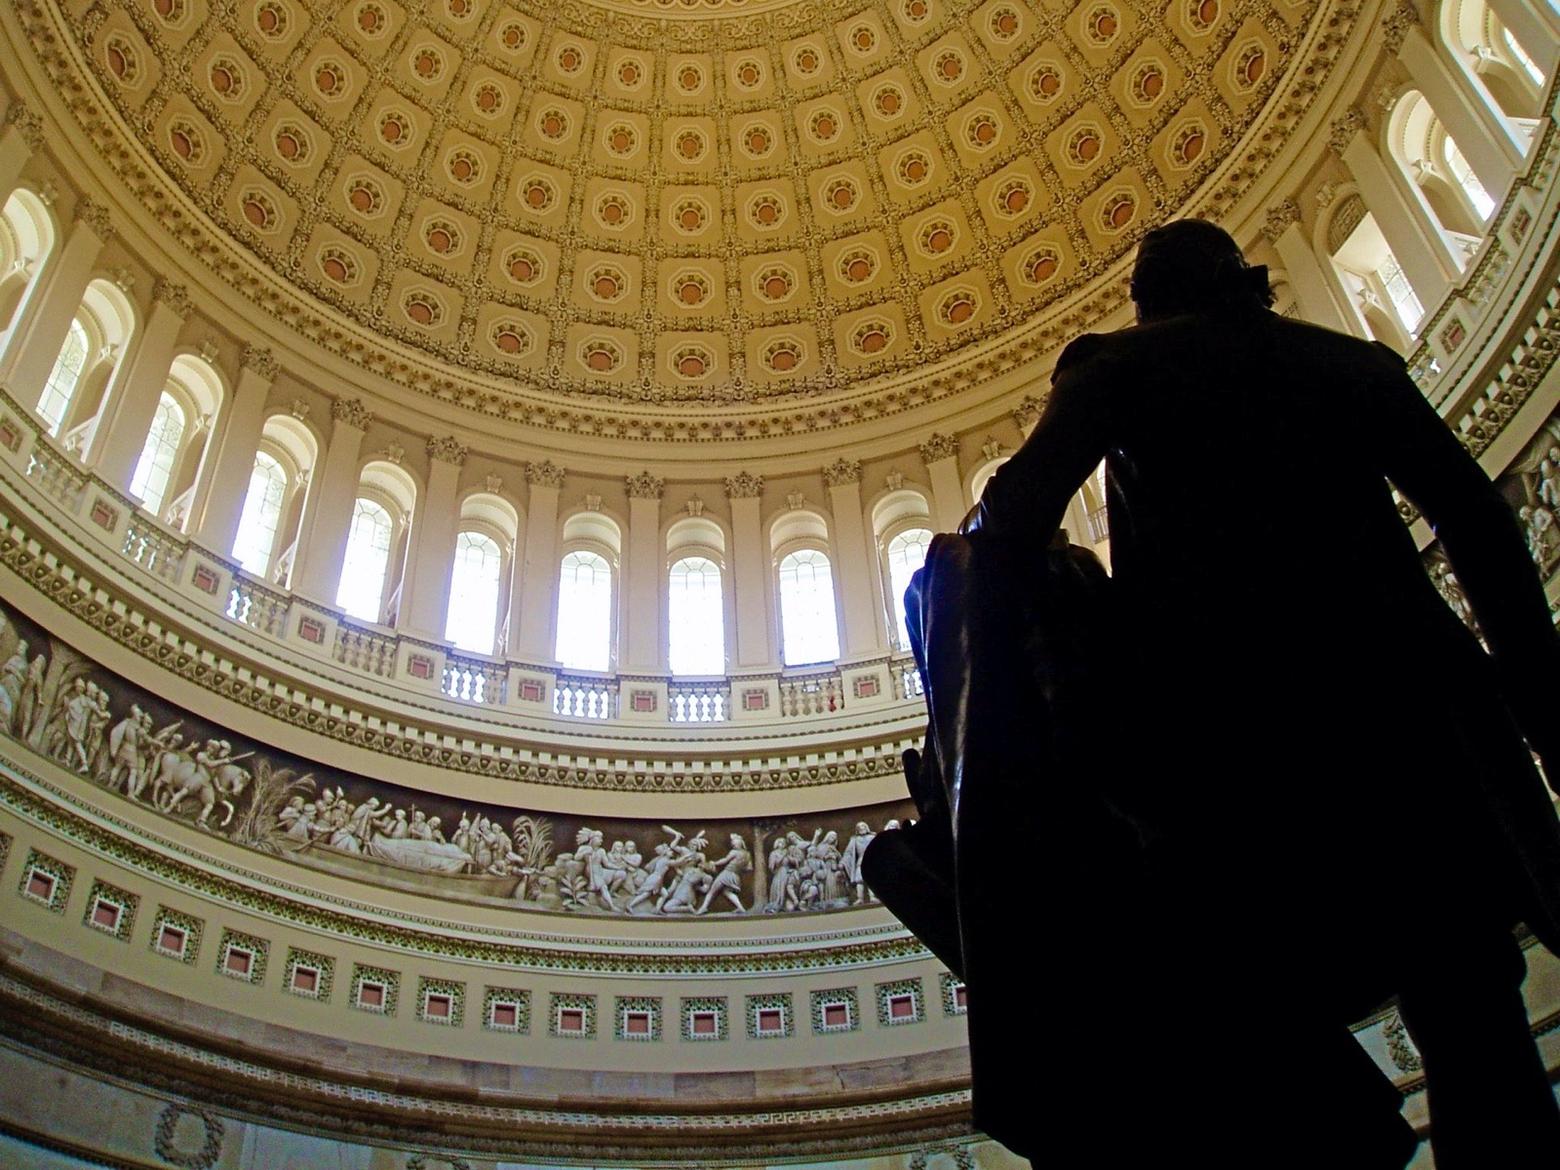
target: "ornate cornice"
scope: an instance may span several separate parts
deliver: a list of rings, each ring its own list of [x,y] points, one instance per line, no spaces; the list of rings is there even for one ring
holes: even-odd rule
[[[468,455],[468,447],[453,435],[440,438],[429,438],[425,446],[426,452],[432,459],[459,467],[465,466]]]
[[[764,485],[763,476],[743,470],[732,476],[725,477],[724,483],[727,499],[755,499],[761,496]]]
[[[634,475],[625,476],[625,481],[629,498],[634,499],[661,500],[663,494],[665,482],[663,477],[656,476],[646,470]]]
[[[918,447],[923,462],[929,464],[956,456],[958,451],[958,441],[952,436],[939,433],[933,433]]]
[[[365,432],[375,417],[360,398],[337,399],[332,402],[331,413],[334,420],[357,430]]]
[[[566,471],[549,459],[541,462],[528,462],[525,466],[525,474],[528,483],[533,486],[561,489],[564,483]]]
[[[249,370],[267,381],[274,382],[279,373],[279,363],[269,347],[250,344],[244,346],[240,356],[240,367]],[[296,398],[293,403],[294,409],[294,417],[301,419],[307,416],[308,403]],[[303,413],[299,414],[296,409],[300,404],[303,408]]]
[[[44,144],[44,131],[41,119],[25,102],[18,98],[13,98],[7,107],[4,116],[4,125],[14,127],[30,149],[36,151]]]
[[[823,467],[823,475],[826,485],[832,488],[860,483],[862,475],[861,461],[842,457]]]
[[[1289,227],[1301,221],[1301,211],[1299,205],[1294,199],[1286,198],[1271,206],[1265,216],[1262,229],[1264,237],[1271,243],[1275,243]]]

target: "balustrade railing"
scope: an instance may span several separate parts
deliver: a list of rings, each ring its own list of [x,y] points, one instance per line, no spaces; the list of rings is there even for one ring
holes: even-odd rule
[[[671,722],[723,722],[729,718],[731,690],[729,682],[673,682],[668,685],[668,717]]]
[[[779,681],[781,715],[788,717],[828,714],[843,709],[845,704],[843,682],[837,673],[831,672],[801,676],[782,677]]]
[[[441,689],[450,697],[478,704],[502,704],[507,696],[507,668],[501,664],[478,658],[450,654],[446,657]]]
[[[40,443],[31,452],[26,476],[38,489],[43,496],[73,514],[78,510],[87,479],[85,475],[70,462],[69,458]]]
[[[170,582],[177,579],[188,548],[187,543],[171,537],[153,523],[140,516],[133,516],[127,526],[121,551],[129,559],[159,579]]]
[[[241,574],[234,574],[225,616],[271,637],[279,637],[283,635],[291,599],[286,595],[273,590]]]
[[[554,713],[571,717],[603,720],[613,718],[616,713],[616,687],[613,680],[558,676],[554,685]]]
[[[343,621],[338,626],[333,655],[336,661],[346,666],[378,676],[387,677],[394,674],[397,642],[395,638]]]
[[[906,700],[924,697],[924,685],[919,668],[913,659],[895,661],[891,666],[891,675],[896,699]]]

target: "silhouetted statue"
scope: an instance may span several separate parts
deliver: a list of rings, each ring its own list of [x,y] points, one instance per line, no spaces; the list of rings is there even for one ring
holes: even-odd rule
[[[1389,1090],[1343,1027],[1394,995],[1425,1065],[1437,1170],[1543,1164],[1560,1150],[1560,1118],[1518,994],[1525,966],[1512,930],[1519,921],[1560,954],[1560,825],[1527,746],[1560,778],[1560,644],[1514,515],[1386,348],[1272,314],[1265,270],[1247,267],[1232,239],[1210,223],[1180,220],[1145,236],[1132,279],[1139,325],[1074,341],[1060,356],[1046,410],[1028,442],[990,482],[962,537],[935,541],[921,586],[932,749],[910,785],[923,809],[920,841],[874,842],[866,877],[893,909],[892,855],[924,876],[943,865],[958,921],[938,939],[968,982],[976,1122],[1023,1154],[1035,1154],[1063,1127],[1097,1124],[1108,1149],[1132,1154],[1133,1128],[1160,1126],[1161,1150],[1201,1150],[1217,1164],[1400,1166],[1408,1159]],[[1059,552],[1043,553],[1076,490],[1106,460],[1112,567],[1105,636],[1087,638],[1092,668],[1053,654],[1077,601],[1056,590]],[[1487,654],[1439,596],[1397,511],[1389,481],[1433,524],[1491,651]],[[964,889],[973,862],[1013,837],[1023,836],[1034,909],[1018,909],[1003,886]],[[1023,982],[1002,969],[1022,966],[1012,933],[1053,958]],[[1080,1015],[1091,1016],[1115,1063],[1093,1055]],[[1043,1078],[1053,1025],[1066,1069]],[[949,835],[953,860],[920,866]],[[1023,644],[1036,620],[1054,636]],[[1042,652],[1026,677],[1018,657]]]

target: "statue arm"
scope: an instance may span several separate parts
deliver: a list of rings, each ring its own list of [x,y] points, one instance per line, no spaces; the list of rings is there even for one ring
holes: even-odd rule
[[[1383,374],[1377,381],[1372,442],[1381,454],[1383,474],[1425,515],[1443,545],[1493,654],[1507,701],[1531,746],[1545,759],[1552,787],[1560,784],[1560,724],[1552,716],[1560,702],[1560,637],[1552,622],[1542,586],[1519,525],[1505,499],[1406,374],[1401,357],[1381,346]]]
[[[1063,351],[1053,375],[1052,390],[1033,433],[1013,457],[992,478],[961,530],[967,534],[983,531],[1009,540],[1024,537],[1035,539],[1042,550],[1061,523],[1072,496],[1107,453],[1107,427],[1114,390],[1105,338],[1091,333],[1075,340]]]

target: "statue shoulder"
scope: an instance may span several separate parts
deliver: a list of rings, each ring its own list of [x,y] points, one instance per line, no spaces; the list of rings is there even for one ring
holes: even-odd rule
[[[1065,347],[1059,357],[1054,372],[1059,375],[1067,369],[1081,365],[1101,355],[1109,349],[1110,339],[1106,334],[1086,333],[1076,338]]]

